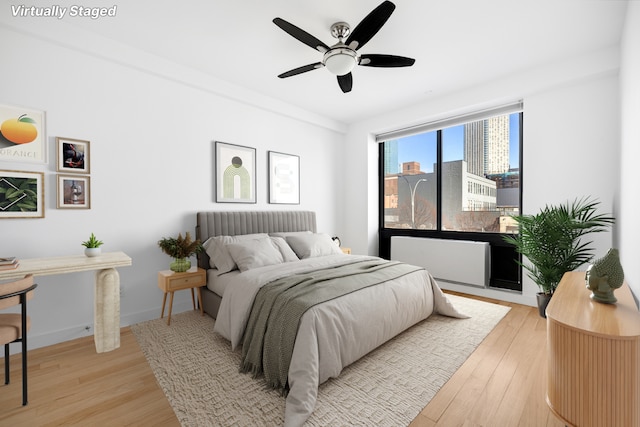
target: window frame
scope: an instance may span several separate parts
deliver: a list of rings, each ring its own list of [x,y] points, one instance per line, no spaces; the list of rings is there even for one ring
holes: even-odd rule
[[[438,165],[435,172],[436,176],[436,205],[437,212],[436,229],[419,229],[389,228],[385,227],[385,210],[384,206],[385,190],[384,186],[385,172],[384,141],[394,138],[375,138],[378,142],[379,200],[379,257],[390,259],[391,236],[405,236],[454,240],[470,240],[490,243],[492,262],[492,272],[489,286],[493,289],[510,290],[518,292],[522,292],[522,267],[517,263],[522,261],[522,256],[516,252],[514,246],[504,241],[503,237],[506,233],[492,232],[475,232],[446,230],[442,229],[442,165],[443,161],[442,138],[442,129],[430,129],[425,131],[437,131],[436,161]],[[523,195],[523,135],[524,115],[522,109],[521,110],[495,114],[518,114],[519,120],[519,202],[518,211],[522,213]],[[517,276],[517,280],[505,280],[493,276],[494,263],[504,266],[510,265],[504,268],[514,268],[512,275]],[[468,122],[477,121],[472,118]],[[514,266],[508,263],[515,262]],[[468,123],[464,121],[458,124]]]

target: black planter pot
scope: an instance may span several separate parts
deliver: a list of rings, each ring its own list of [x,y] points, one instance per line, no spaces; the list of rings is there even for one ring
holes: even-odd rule
[[[539,311],[539,313],[541,317],[546,318],[546,310],[547,306],[549,303],[552,296],[552,294],[538,293],[536,295],[537,299],[537,303]]]

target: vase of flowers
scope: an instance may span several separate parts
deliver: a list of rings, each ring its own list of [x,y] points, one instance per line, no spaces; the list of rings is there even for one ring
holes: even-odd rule
[[[192,240],[190,233],[186,232],[185,237],[180,233],[177,238],[173,237],[163,238],[158,241],[158,245],[164,253],[175,259],[170,265],[170,270],[177,272],[185,272],[191,268],[191,262],[189,258],[193,255],[201,252],[203,248],[199,240]]]
[[[184,272],[190,269],[191,267],[191,262],[189,258],[175,258],[170,264],[170,270],[174,271],[175,272]]]

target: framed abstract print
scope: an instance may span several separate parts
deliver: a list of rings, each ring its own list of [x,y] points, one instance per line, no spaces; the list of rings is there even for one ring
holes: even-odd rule
[[[215,159],[216,169],[215,174],[216,202],[235,203],[256,203],[256,149],[254,148],[215,141]]]
[[[66,175],[57,175],[57,208],[64,209],[90,209],[90,176]]]
[[[58,137],[56,138],[57,160],[57,171],[62,172],[88,174],[90,173],[90,162],[89,141]]]
[[[8,171],[4,170],[0,172],[0,218],[44,218],[44,173],[39,172]]]
[[[268,158],[269,180],[269,203],[276,204],[300,204],[300,180],[299,176],[300,164],[300,160],[299,156],[271,151],[268,151]]]

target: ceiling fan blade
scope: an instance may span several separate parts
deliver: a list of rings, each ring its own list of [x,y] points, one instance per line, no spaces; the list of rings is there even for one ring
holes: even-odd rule
[[[329,50],[329,47],[324,43],[315,37],[311,35],[305,31],[294,25],[280,18],[277,17],[273,19],[273,22],[283,30],[289,34],[303,43],[323,53]]]
[[[345,44],[352,49],[357,50],[366,44],[381,28],[389,18],[395,9],[395,5],[390,1],[384,1],[364,18],[355,28],[347,39]]]
[[[363,66],[378,67],[404,67],[411,66],[415,63],[415,59],[406,57],[392,55],[380,54],[364,54],[360,56],[360,60],[359,65]]]
[[[341,76],[337,76],[338,83],[343,93],[347,93],[351,91],[353,82],[352,74],[350,73]]]
[[[316,63],[310,64],[293,69],[278,75],[279,78],[285,78],[300,74],[306,72],[311,71],[315,69],[322,68],[323,64],[320,62]]]

